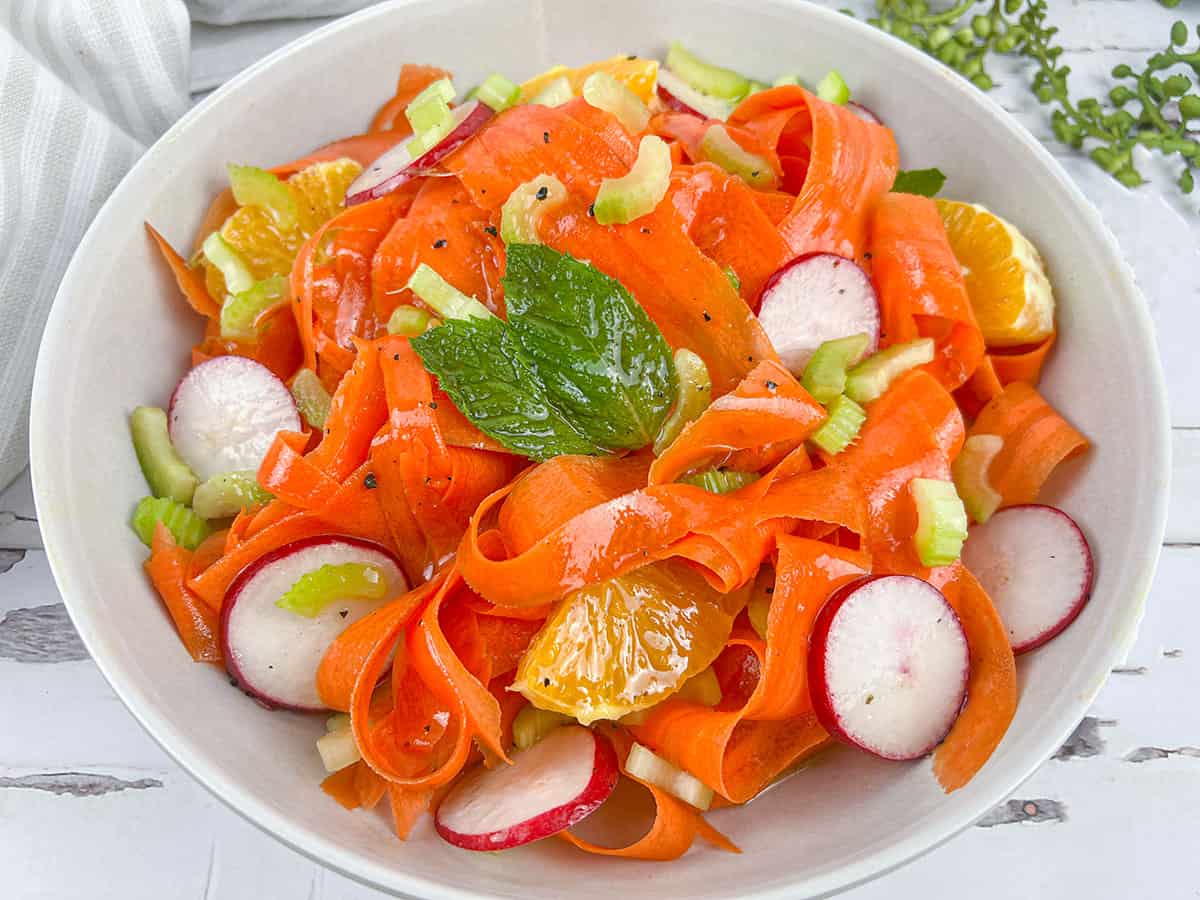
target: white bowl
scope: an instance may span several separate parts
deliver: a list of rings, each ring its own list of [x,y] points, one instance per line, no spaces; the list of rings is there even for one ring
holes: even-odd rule
[[[955,834],[1012,792],[1068,736],[1134,638],[1162,538],[1169,469],[1165,394],[1147,310],[1109,232],[1049,154],[983,93],[908,46],[841,14],[786,0],[753,3],[730,0],[569,0],[416,0],[372,8],[307,36],[244,72],[185,117],[147,153],[107,202],[74,256],[45,331],[34,391],[32,427],[33,476],[40,522],[53,571],[76,626],[99,667],[142,724],[182,766],[229,805],[287,844],[362,881],[416,897],[629,898],[672,896],[806,897],[833,892],[897,866]],[[146,490],[129,443],[126,416],[135,404],[165,402],[199,330],[141,230],[145,219],[186,247],[230,160],[268,164],[297,156],[331,138],[360,131],[390,89],[402,60],[444,64],[470,85],[492,70],[525,77],[559,61],[578,63],[622,52],[661,53],[673,37],[724,64],[761,78],[796,69],[812,80],[836,66],[860,98],[896,129],[905,168],[938,165],[950,175],[946,194],[982,202],[1018,224],[1045,254],[1060,302],[1060,340],[1045,379],[1045,391],[1096,444],[1093,450],[1055,479],[1056,500],[1081,521],[1098,556],[1094,599],[1062,637],[1020,661],[1021,704],[1011,730],[986,767],[966,788],[946,797],[934,782],[928,762],[892,765],[844,751],[740,809],[713,817],[746,851],[739,857],[702,848],[671,864],[632,863],[587,856],[555,841],[500,855],[465,853],[440,842],[426,823],[406,845],[394,840],[385,816],[345,812],[318,792],[322,771],[312,743],[320,725],[308,717],[262,710],[209,667],[190,664],[140,569],[145,551],[125,523],[133,502]]]

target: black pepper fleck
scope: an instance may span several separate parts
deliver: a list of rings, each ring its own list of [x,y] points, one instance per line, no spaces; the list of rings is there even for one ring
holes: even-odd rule
[[[436,240],[433,244],[433,247],[436,249],[444,248],[447,244],[447,240],[445,238]]]
[[[862,255],[864,260],[868,260],[872,259],[873,254],[870,252],[866,252]]]
[[[765,382],[768,390],[774,391],[778,386],[774,381],[769,380]]]
[[[348,609],[344,609],[339,611],[339,614],[341,618],[346,618],[348,615],[349,611]]]
[[[377,488],[377,479],[375,473],[369,471],[364,478],[364,484],[365,488],[372,490]]]
[[[431,401],[429,405],[429,408],[435,410],[439,407],[436,401]]]
[[[484,228],[485,232],[492,236],[497,236],[498,233],[496,227],[488,225]]]
[[[549,687],[551,682],[549,678],[547,676],[543,681],[544,686]]]
[[[748,355],[747,359],[749,363],[754,361],[754,357],[752,355]]]
[[[537,200],[545,200],[548,196],[548,187],[544,185],[539,188],[535,195]]]
[[[651,229],[647,227],[643,227],[640,229],[642,234],[651,234]]]
[[[423,729],[425,733],[429,733],[431,730],[431,726],[427,724],[426,724]]]
[[[546,145],[550,143],[550,135],[549,131],[543,131],[543,141]]]
[[[712,316],[706,311],[703,312],[703,317],[706,322],[710,321],[712,320]]]
[[[393,360],[395,361],[399,361],[400,357],[398,353],[393,355]]]
[[[753,170],[751,173],[751,177],[754,178],[758,178],[760,173],[759,170]]]
[[[236,678],[230,678],[229,681],[230,685],[236,688],[239,684]]]
[[[765,593],[768,595],[772,595],[774,592],[774,588],[773,586],[765,588]]]
[[[588,213],[589,217],[594,217],[595,213],[594,206],[594,202],[588,206]]]

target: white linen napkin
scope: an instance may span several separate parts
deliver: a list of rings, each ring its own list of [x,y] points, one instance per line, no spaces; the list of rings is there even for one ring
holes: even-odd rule
[[[41,332],[62,275],[87,226],[107,196],[146,148],[189,108],[189,12],[198,21],[220,24],[279,17],[328,16],[367,6],[371,0],[192,0],[186,5],[180,0],[0,0],[0,491],[17,475],[27,463],[29,396]]]

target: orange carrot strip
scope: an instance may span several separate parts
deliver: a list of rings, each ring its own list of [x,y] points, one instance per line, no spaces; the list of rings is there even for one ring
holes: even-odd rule
[[[623,767],[630,747],[629,738],[620,731],[614,730],[609,733],[614,742],[625,775],[649,790],[655,802],[655,817],[647,833],[630,845],[614,848],[604,847],[582,839],[571,833],[569,829],[560,833],[560,838],[586,852],[599,855],[656,861],[667,861],[679,858],[689,849],[698,834],[713,845],[731,852],[740,853],[739,849],[722,834],[706,822],[700,812],[657,786],[629,774]]]
[[[298,507],[310,509],[325,504],[338,491],[339,483],[303,454],[309,440],[308,435],[302,433],[278,432],[259,469],[257,477],[260,485],[279,499]]]
[[[1056,340],[1056,334],[1052,333],[1048,338],[1033,347],[1013,350],[1003,349],[990,350],[989,357],[1000,383],[1004,385],[1019,381],[1036,386],[1047,357]]]
[[[792,257],[792,251],[756,196],[759,192],[752,190],[741,180],[707,162],[696,166],[676,169],[671,178],[680,185],[672,194],[672,201],[682,217],[690,237],[700,250],[719,265],[733,270],[740,282],[739,293],[752,308],[757,308],[762,287],[768,278]],[[792,197],[785,197],[790,206]]]
[[[185,260],[178,254],[164,237],[148,223],[144,223],[147,232],[153,240],[170,269],[180,290],[191,307],[198,313],[211,319],[220,319],[220,306],[209,294],[202,275],[190,268]]]
[[[936,340],[935,360],[925,367],[951,391],[966,381],[984,358],[983,337],[972,311],[961,268],[951,248],[940,216],[932,199],[913,195],[889,193],[879,201],[872,219],[870,241],[873,275],[879,296],[882,321],[881,343],[885,346],[929,336]]]
[[[197,576],[223,555],[232,529],[222,529],[212,533],[192,552],[185,575],[188,580]]]
[[[387,407],[381,371],[378,360],[381,343],[363,343],[353,365],[334,392],[322,440],[308,458],[313,464],[323,469],[335,480],[342,481],[366,459],[371,442],[387,418]]]
[[[356,782],[356,767],[362,765],[360,761],[332,773],[321,782],[321,789],[343,807],[349,810],[357,809],[361,805]]]
[[[421,262],[428,264],[459,290],[478,299],[495,312],[503,312],[503,295],[500,280],[503,269],[503,243],[494,231],[491,213],[473,200],[473,195],[455,178],[427,178],[416,186],[412,207],[405,217],[397,219],[379,246],[371,266],[370,294],[375,316],[384,323],[398,305],[421,303],[404,287]]]
[[[876,203],[892,185],[898,168],[898,153],[892,133],[885,127],[864,122],[846,107],[821,101],[800,87],[789,86],[756,93],[742,102],[730,117],[729,122],[755,133],[761,143],[784,155],[796,156],[788,141],[789,131],[798,133],[800,143],[807,143],[810,155],[805,177],[791,212],[779,226],[794,255],[819,251],[831,252],[851,258],[861,258],[866,247],[867,223]]]
[[[754,368],[732,392],[716,400],[693,422],[687,425],[676,440],[658,457],[650,468],[649,484],[671,483],[688,471],[703,465],[723,465],[733,452],[763,447],[768,444],[783,444],[787,452],[797,446],[821,425],[826,417],[825,411],[779,362],[765,361]]]
[[[948,568],[949,580],[940,587],[960,619],[970,648],[971,667],[967,688],[967,701],[949,734],[934,754],[933,766],[935,775],[945,791],[950,792],[962,787],[980,770],[1004,736],[1016,710],[1017,694],[1015,662],[1006,630],[989,597],[976,580],[960,563]]]
[[[639,302],[673,348],[690,348],[706,362],[716,397],[732,389],[759,362],[778,358],[755,316],[728,281],[720,266],[701,252],[688,235],[685,221],[675,209],[672,192],[682,188],[675,180],[665,199],[653,212],[626,225],[600,226],[588,213],[588,200],[570,198],[552,214],[543,215],[539,225],[540,236],[548,246],[588,261],[598,269],[622,283]]]
[[[964,415],[973,419],[985,405],[1004,390],[996,373],[991,355],[984,358],[969,379],[954,391],[954,397]]]
[[[1084,451],[1088,446],[1088,440],[1056,412],[1034,388],[1021,380],[1010,384],[982,410],[970,430],[969,435],[987,434],[1000,436],[1005,442],[989,467],[988,478],[993,488],[1001,494],[1004,506],[1035,502],[1044,483],[1057,465],[1066,459]]]
[[[399,839],[405,840],[422,815],[429,810],[435,794],[434,789],[411,789],[389,784],[387,789],[393,821],[393,827]]]
[[[194,661],[220,663],[222,659],[219,637],[218,616],[201,602],[188,587],[186,576],[192,554],[177,545],[169,530],[160,522],[155,527],[150,556],[144,564],[145,570],[163,602],[184,645]]]

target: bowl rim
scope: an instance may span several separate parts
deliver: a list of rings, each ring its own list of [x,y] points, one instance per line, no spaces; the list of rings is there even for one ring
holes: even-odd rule
[[[170,758],[229,809],[295,851],[362,884],[402,897],[410,892],[430,900],[475,900],[486,895],[405,873],[338,846],[321,833],[293,824],[286,815],[246,793],[175,729],[171,717],[156,709],[118,654],[111,653],[87,606],[76,574],[57,549],[67,545],[68,536],[51,512],[49,496],[55,475],[46,459],[56,435],[51,363],[69,314],[64,297],[78,292],[82,265],[104,236],[104,220],[124,201],[135,175],[197,119],[261,73],[342,32],[362,29],[426,0],[389,0],[334,20],[284,45],[225,82],[173,124],[130,169],[97,213],[74,253],[59,287],[40,342],[32,396],[30,431],[31,474],[36,511],[49,566],[71,619],[92,659],[127,709]],[[1147,425],[1157,432],[1149,470],[1159,473],[1158,490],[1148,501],[1151,526],[1122,632],[1113,638],[1109,665],[1124,659],[1136,638],[1165,534],[1171,470],[1170,420],[1165,381],[1149,308],[1114,237],[1095,208],[1049,150],[995,100],[911,45],[838,11],[802,0],[772,0],[772,4],[845,28],[905,62],[946,79],[947,89],[970,95],[1030,154],[1053,174],[1073,214],[1113,261],[1124,291],[1134,300],[1128,312],[1147,367],[1146,376],[1156,403],[1147,411]],[[1064,699],[1064,726],[1044,738],[1043,753],[1033,757],[976,811],[967,811],[913,830],[834,871],[809,879],[806,897],[830,896],[885,874],[942,845],[1012,793],[1037,770],[1068,737],[1106,683],[1107,674],[1086,691]],[[743,895],[758,900],[783,900],[797,896],[789,884],[777,884]]]

